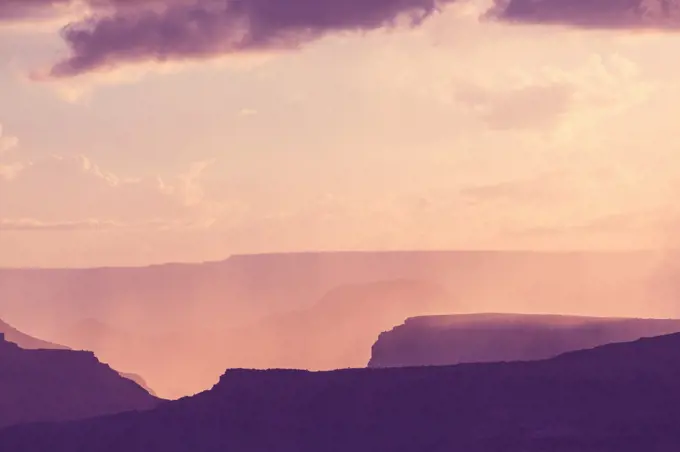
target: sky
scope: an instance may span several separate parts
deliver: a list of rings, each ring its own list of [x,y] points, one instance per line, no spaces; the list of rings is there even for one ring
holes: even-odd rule
[[[315,250],[465,249],[621,249],[675,246],[679,212],[675,201],[680,179],[676,120],[680,112],[680,1],[598,2],[569,3],[557,0],[0,0],[0,267],[87,267],[221,259],[231,254]]]

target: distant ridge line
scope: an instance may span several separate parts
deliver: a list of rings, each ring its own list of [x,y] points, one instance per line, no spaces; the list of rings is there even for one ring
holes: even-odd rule
[[[665,250],[661,249],[615,249],[605,250],[601,249],[593,250],[578,249],[570,250],[539,250],[517,249],[464,249],[420,250],[416,249],[410,250],[342,250],[261,252],[231,254],[220,260],[188,261],[173,261],[134,265],[98,265],[90,267],[80,266],[67,267],[31,266],[16,267],[0,265],[0,271],[67,271],[140,269],[177,266],[220,265],[231,260],[268,257],[285,257],[323,255],[397,255],[401,254],[405,255],[462,254],[489,254],[508,255],[512,254],[525,255],[557,255],[561,256],[587,254],[592,255],[627,255],[636,254],[671,253],[680,252],[680,249]]]

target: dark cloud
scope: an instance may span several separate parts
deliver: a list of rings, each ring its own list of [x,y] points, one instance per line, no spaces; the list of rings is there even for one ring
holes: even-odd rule
[[[618,28],[639,29],[680,29],[680,0],[496,0],[496,7],[488,14],[493,17],[510,22],[545,24],[559,24],[587,28],[614,29]]]
[[[291,49],[333,32],[370,30],[395,25],[404,17],[410,25],[417,25],[444,5],[456,0],[187,0],[145,1],[135,3],[130,0],[93,0],[98,6],[109,7],[109,14],[97,14],[89,20],[67,26],[63,31],[63,36],[70,49],[70,56],[53,67],[50,76],[56,78],[73,76],[92,71],[109,69],[120,64],[135,62],[193,59],[250,51]]]
[[[87,6],[89,10],[97,14],[111,12],[137,9],[141,7],[146,8],[155,8],[159,10],[171,3],[176,3],[191,0],[0,0],[0,23],[5,22],[14,22],[18,21],[54,18],[65,12],[69,7],[80,6]]]

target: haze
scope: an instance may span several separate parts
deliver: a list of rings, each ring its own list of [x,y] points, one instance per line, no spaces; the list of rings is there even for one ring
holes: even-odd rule
[[[77,348],[90,349],[121,372],[139,372],[162,397],[175,398],[211,387],[227,366],[320,368],[365,367],[375,338],[412,316],[466,312],[512,312],[657,317],[677,317],[679,212],[676,201],[679,182],[677,124],[680,35],[677,2],[649,1],[646,8],[609,3],[563,9],[559,0],[288,1],[144,0],[0,0],[0,268],[0,317],[29,334]],[[442,250],[489,250],[446,253]]]
[[[0,155],[0,265],[7,267],[83,267],[216,260],[235,253],[322,250],[450,249],[554,249],[661,248],[675,245],[677,175],[675,129],[679,66],[674,57],[680,44],[677,34],[645,29],[634,31],[510,24],[493,18],[478,19],[492,5],[476,1],[445,2],[418,26],[329,25],[330,30],[286,45],[284,49],[263,44],[237,51],[214,45],[208,51],[189,46],[162,56],[146,45],[135,58],[114,54],[98,57],[108,62],[66,70],[70,51],[58,31],[64,24],[77,22],[82,7],[61,8],[40,14],[14,8],[16,1],[0,2],[0,119],[2,134]],[[63,68],[58,77],[44,75],[59,65]]]

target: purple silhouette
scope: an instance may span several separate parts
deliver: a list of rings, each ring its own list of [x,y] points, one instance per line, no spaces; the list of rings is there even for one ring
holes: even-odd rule
[[[627,343],[612,344],[585,351],[572,352],[543,361],[381,369],[363,369],[317,372],[286,370],[255,371],[229,370],[214,388],[196,396],[165,403],[152,411],[129,413],[69,423],[19,426],[0,431],[0,451],[75,452],[220,451],[343,452],[396,451],[534,452],[557,451],[601,452],[678,451],[680,440],[680,333]]]

